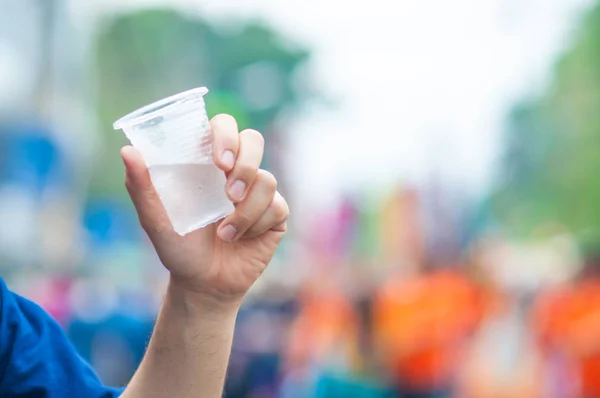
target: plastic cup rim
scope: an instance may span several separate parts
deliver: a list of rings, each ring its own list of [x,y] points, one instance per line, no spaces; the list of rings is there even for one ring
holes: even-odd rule
[[[159,100],[138,109],[126,115],[119,119],[112,125],[115,130],[120,130],[124,128],[145,122],[188,99],[198,97],[202,97],[207,94],[209,90],[205,86],[184,91]]]

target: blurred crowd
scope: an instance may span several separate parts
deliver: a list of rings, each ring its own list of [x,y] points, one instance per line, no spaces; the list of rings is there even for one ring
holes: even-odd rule
[[[274,345],[261,354],[273,363],[270,383],[253,372],[266,369],[257,355],[247,366],[249,381],[255,387],[241,396],[322,397],[532,397],[599,397],[600,348],[597,342],[600,286],[599,239],[591,233],[576,240],[556,226],[549,226],[544,238],[527,245],[512,243],[497,233],[485,232],[463,248],[432,241],[423,228],[424,201],[413,191],[408,190],[392,198],[377,218],[383,229],[375,260],[355,252],[363,223],[348,220],[360,218],[360,206],[354,214],[346,203],[336,210],[337,217],[318,216],[321,225],[308,230],[315,237],[305,261],[313,266],[311,275],[300,283],[288,311],[272,310],[277,326],[260,318],[248,334]],[[283,339],[271,336],[270,331],[281,331],[281,321],[286,325]],[[437,220],[437,228],[451,228]]]
[[[600,397],[600,236],[592,233],[576,238],[558,225],[546,225],[539,233],[539,238],[526,244],[512,241],[493,228],[479,229],[477,218],[467,217],[438,190],[404,186],[377,200],[360,200],[355,196],[297,221],[303,230],[297,231],[240,311],[226,390],[226,397],[334,398],[338,397],[454,397],[477,398]],[[2,130],[3,168],[0,196],[10,226],[18,225],[22,233],[1,235],[3,274],[14,289],[40,303],[63,325],[82,356],[91,362],[107,384],[123,385],[129,380],[144,353],[166,279],[137,225],[137,221],[129,206],[93,201],[82,204],[82,218],[68,217],[73,211],[46,210],[46,206],[66,206],[48,198],[71,173],[53,140],[32,126]],[[30,224],[22,222],[26,214]]]

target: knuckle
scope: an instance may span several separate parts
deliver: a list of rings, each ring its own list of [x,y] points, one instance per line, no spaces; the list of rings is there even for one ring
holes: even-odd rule
[[[257,167],[252,164],[248,162],[244,162],[242,161],[237,164],[235,168],[235,174],[239,176],[249,178],[255,174],[257,170]]]
[[[286,212],[284,207],[282,206],[275,206],[273,209],[274,217],[277,223],[281,223],[287,219],[287,212]]]
[[[290,213],[290,209],[288,204],[284,200],[285,206],[284,205],[285,210],[284,213],[285,217],[284,217],[286,221],[289,219]]]
[[[168,224],[164,223],[158,223],[155,225],[151,226],[153,233],[157,234],[162,234],[168,231],[169,231],[170,228]]]
[[[277,223],[283,223],[289,218],[290,210],[288,205],[281,195],[277,193],[273,200],[271,206],[271,210],[275,219]]]
[[[141,197],[145,204],[146,203],[151,203],[160,202],[158,195],[155,190],[152,186],[150,186],[143,189],[140,193]]]
[[[146,222],[142,223],[141,221],[141,225],[143,229],[150,238],[154,237],[159,236],[164,234],[169,230],[166,225],[162,224],[154,224]]]
[[[273,174],[265,170],[260,169],[258,172],[257,178],[270,190],[274,192],[277,190],[277,184],[278,184],[277,180]]]
[[[239,228],[237,229],[242,229],[246,226],[251,224],[252,220],[252,218],[247,212],[242,209],[238,208],[235,213],[235,215],[233,223],[234,224]]]
[[[288,204],[284,202],[275,206],[275,216],[278,221],[278,222],[282,223],[286,221],[289,217],[289,207],[286,205]]]
[[[245,129],[239,134],[245,138],[243,139],[250,139],[255,142],[257,142],[260,146],[264,146],[265,141],[263,135],[259,132],[257,130],[251,129]]]

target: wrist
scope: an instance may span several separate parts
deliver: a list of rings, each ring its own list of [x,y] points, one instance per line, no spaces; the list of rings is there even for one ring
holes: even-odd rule
[[[199,314],[206,319],[213,319],[219,321],[235,320],[241,304],[241,300],[225,300],[214,296],[209,293],[196,289],[192,289],[171,276],[169,282],[167,289],[167,298],[180,306],[191,315],[195,314]]]

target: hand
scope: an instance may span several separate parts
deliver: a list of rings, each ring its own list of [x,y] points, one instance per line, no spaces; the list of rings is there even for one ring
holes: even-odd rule
[[[126,145],[121,152],[126,170],[126,186],[137,211],[142,226],[152,242],[162,263],[170,272],[172,285],[194,293],[215,303],[239,305],[244,295],[268,265],[285,231],[289,210],[286,202],[277,191],[277,182],[273,175],[259,168],[263,156],[264,140],[260,133],[253,130],[246,130],[239,133],[235,119],[227,115],[218,115],[211,120],[211,128],[214,136],[213,153],[215,164],[227,174],[226,193],[236,205],[235,211],[221,222],[213,224],[184,236],[180,236],[174,231],[151,181],[148,170],[140,153],[132,147]]]

